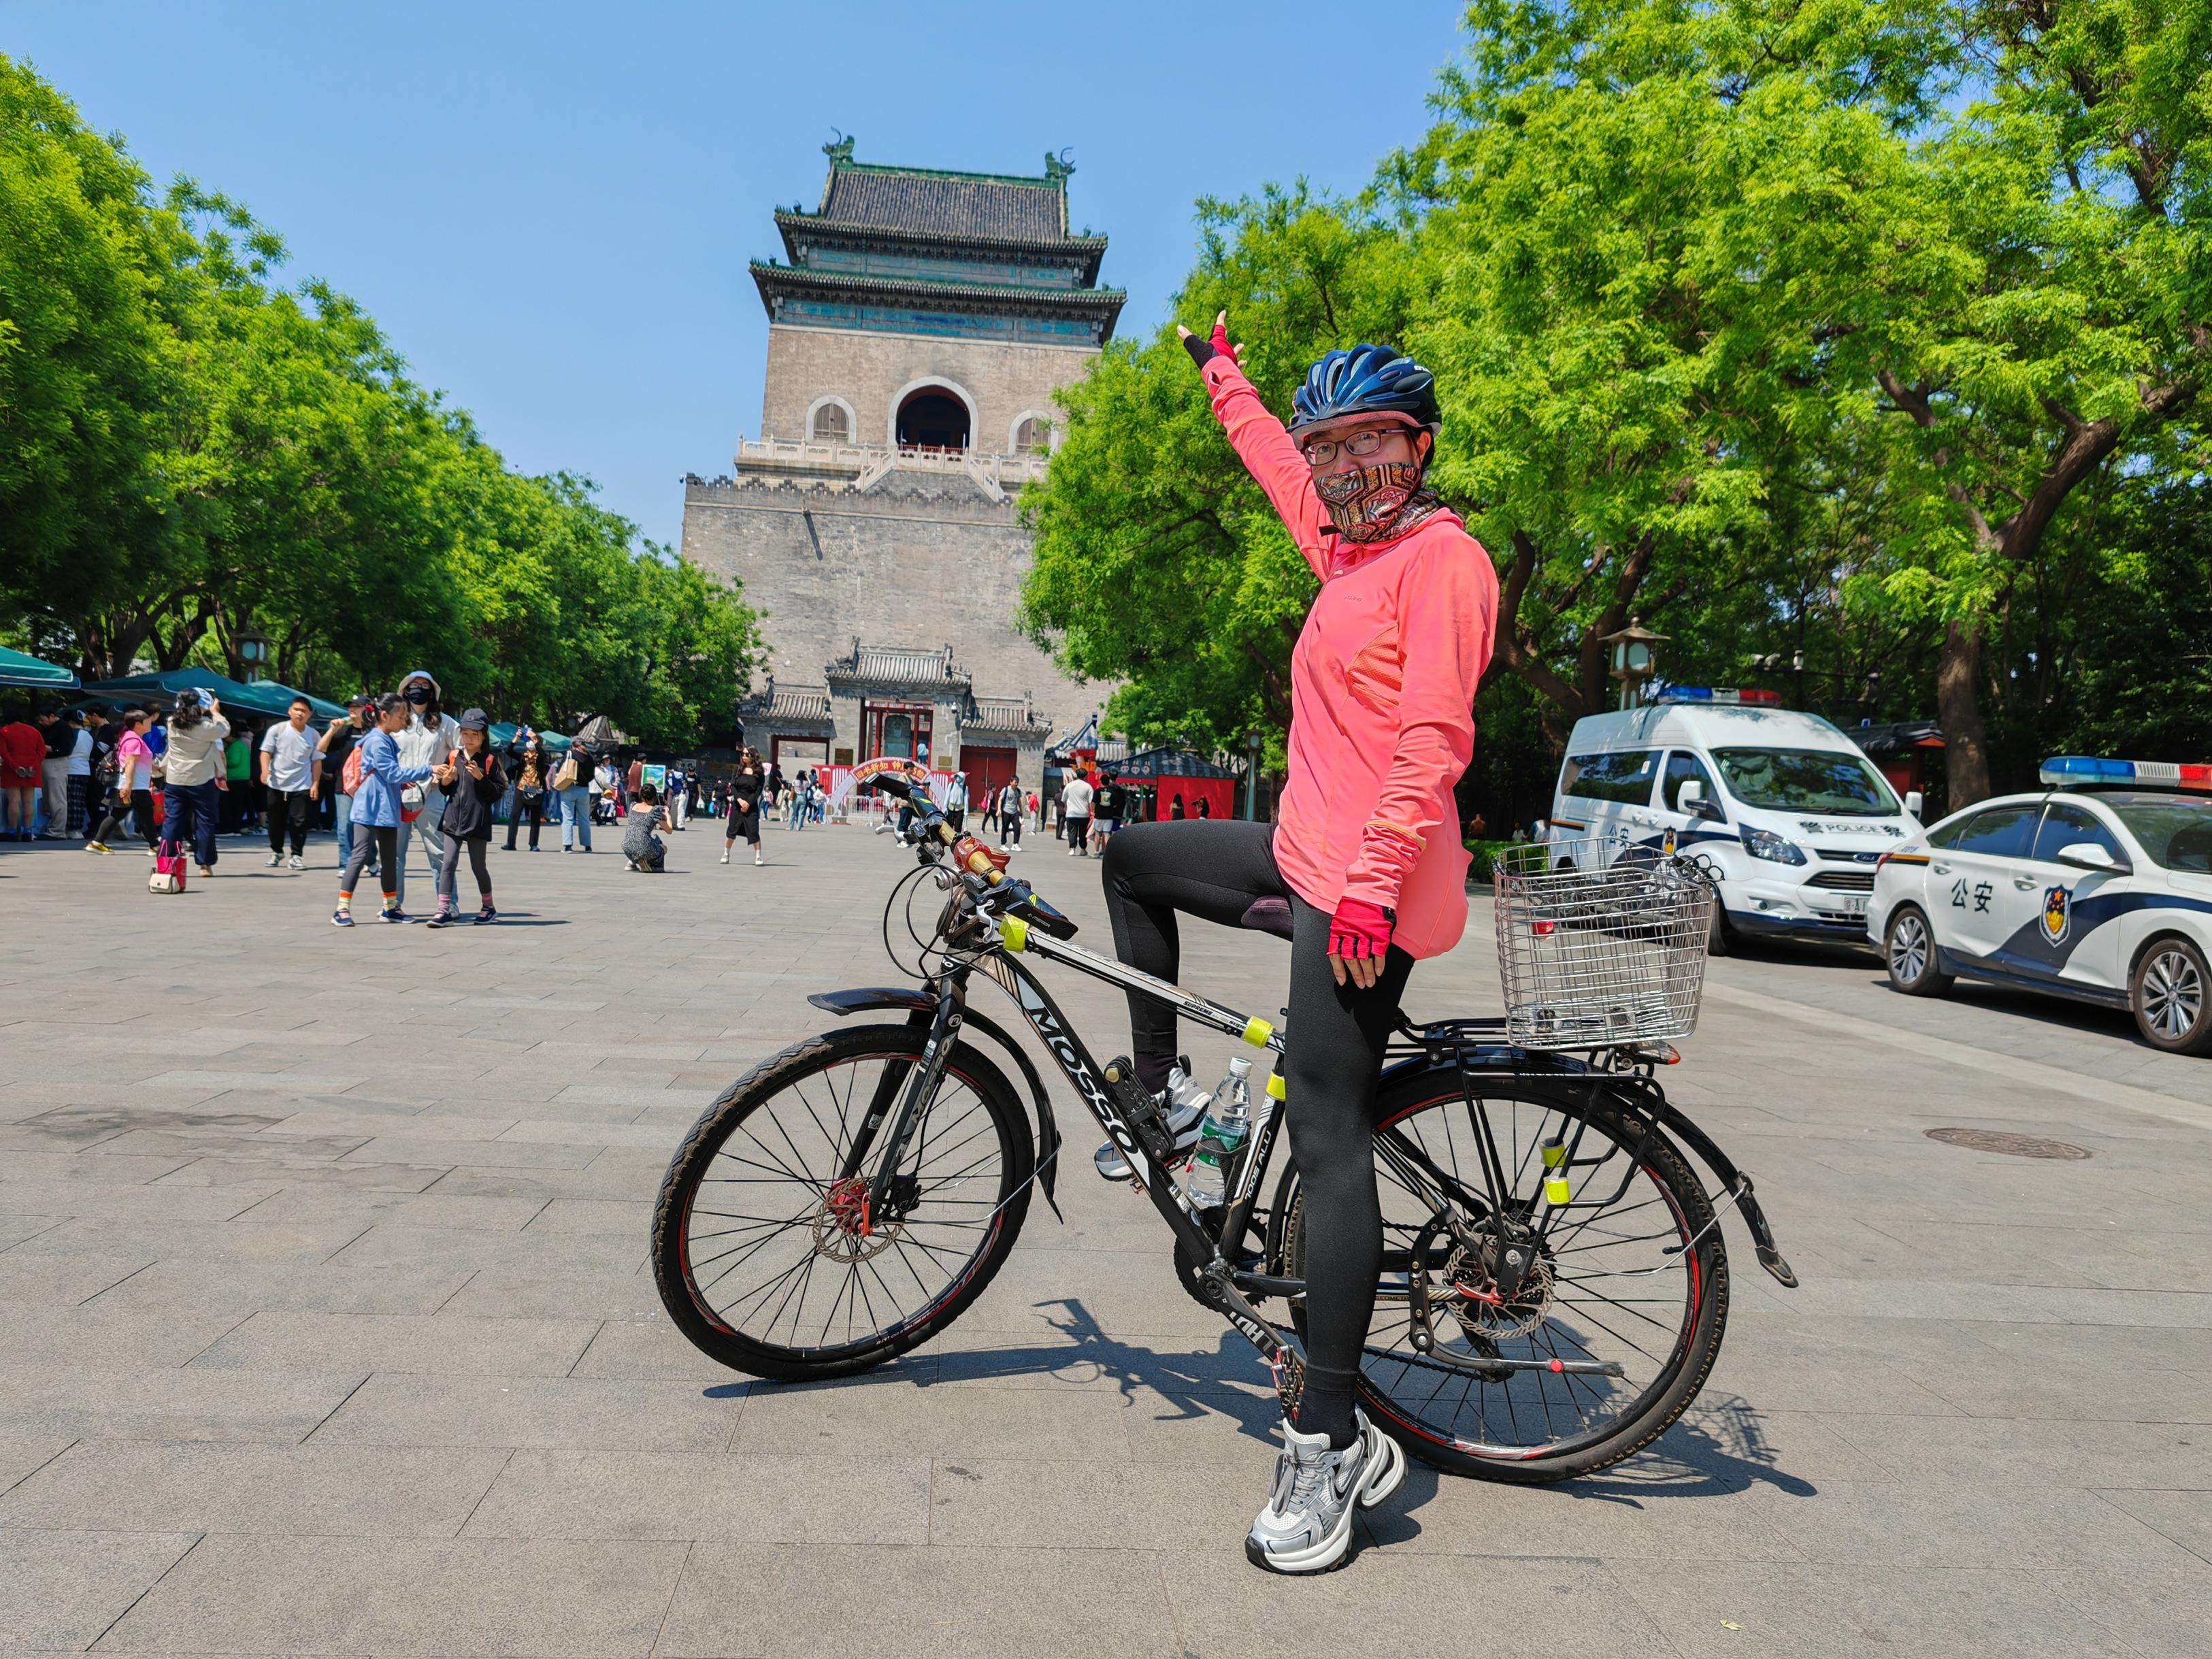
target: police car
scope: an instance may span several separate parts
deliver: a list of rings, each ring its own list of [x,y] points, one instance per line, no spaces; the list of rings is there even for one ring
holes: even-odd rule
[[[2045,762],[2039,775],[2047,791],[1995,798],[1950,816],[1885,856],[1876,870],[1866,931],[1882,951],[1892,986],[1910,995],[1942,995],[1958,975],[2130,1011],[2145,1041],[2163,1051],[2200,1054],[2212,1048],[2212,767],[2058,756]]]
[[[1878,859],[1921,831],[1917,793],[1899,799],[1869,759],[1844,732],[1816,714],[1784,708],[1772,691],[1668,685],[1639,708],[1583,718],[1573,726],[1555,789],[1548,838],[1556,867],[1590,857],[1592,848],[1679,851],[1695,858],[1713,879],[1718,898],[1711,923],[1710,950],[1720,955],[1747,936],[1860,943]]]

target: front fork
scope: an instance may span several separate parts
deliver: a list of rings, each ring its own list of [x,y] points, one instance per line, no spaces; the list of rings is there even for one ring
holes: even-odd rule
[[[942,978],[921,1060],[887,1065],[873,1091],[866,1114],[848,1148],[839,1170],[838,1186],[843,1188],[860,1176],[888,1122],[891,1131],[867,1187],[867,1201],[860,1223],[865,1232],[884,1219],[896,1219],[899,1212],[898,1173],[927,1119],[928,1108],[945,1074],[946,1063],[964,1018],[967,975],[960,970]]]

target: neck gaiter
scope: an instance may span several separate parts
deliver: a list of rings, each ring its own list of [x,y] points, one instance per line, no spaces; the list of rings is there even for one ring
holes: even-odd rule
[[[1316,481],[1315,488],[1339,533],[1348,541],[1363,544],[1393,538],[1409,532],[1442,507],[1435,493],[1421,487],[1423,468],[1419,464],[1392,461],[1362,467]]]

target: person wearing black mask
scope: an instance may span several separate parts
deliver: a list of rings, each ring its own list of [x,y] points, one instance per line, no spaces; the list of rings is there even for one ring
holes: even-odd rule
[[[410,710],[408,725],[395,736],[402,769],[428,769],[442,763],[460,744],[459,723],[441,710],[441,688],[428,671],[417,670],[403,678],[398,690]],[[431,872],[435,875],[443,855],[442,840],[436,827],[435,805],[427,799],[427,786],[418,783],[406,787],[400,796],[401,823],[398,834],[399,866],[388,875],[400,905],[404,908],[406,857],[411,833],[422,841]]]

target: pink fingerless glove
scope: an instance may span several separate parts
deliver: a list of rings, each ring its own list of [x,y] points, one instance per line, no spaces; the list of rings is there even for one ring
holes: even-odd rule
[[[1392,912],[1365,901],[1345,896],[1340,902],[1331,919],[1328,945],[1329,955],[1351,959],[1382,958],[1387,952],[1395,917]]]

